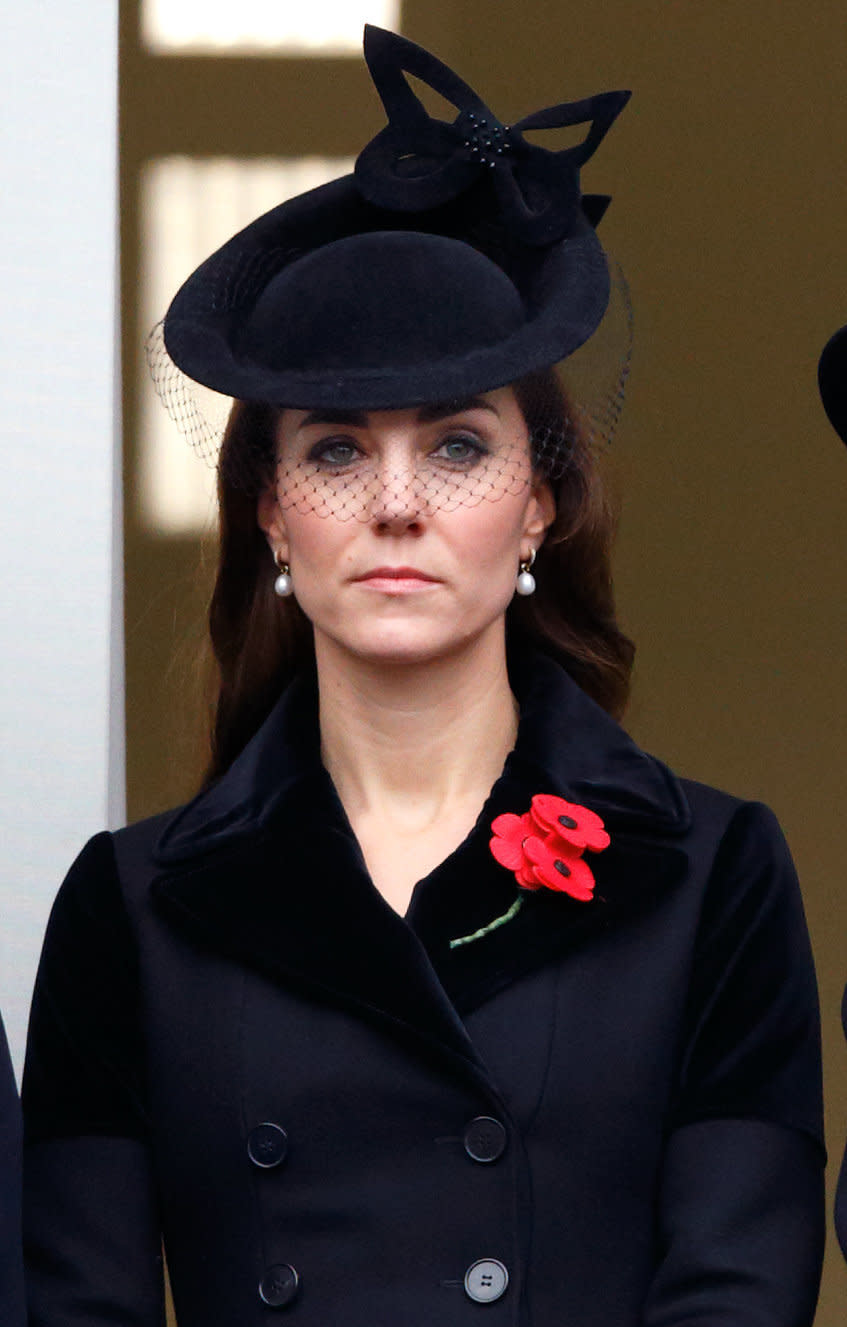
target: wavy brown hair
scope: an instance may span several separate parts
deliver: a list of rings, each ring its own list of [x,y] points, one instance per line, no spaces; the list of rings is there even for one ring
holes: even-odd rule
[[[216,673],[211,736],[211,759],[205,778],[210,782],[225,771],[260,726],[289,680],[315,660],[311,625],[294,598],[280,600],[272,591],[276,570],[257,520],[257,496],[271,480],[275,458],[275,432],[280,410],[266,405],[236,402],[223,437],[218,474],[220,525],[219,563],[209,611],[210,638]],[[507,641],[529,640],[561,663],[584,691],[616,718],[623,713],[629,696],[634,646],[617,624],[611,573],[611,551],[617,520],[590,443],[572,422],[572,411],[553,369],[529,375],[512,384],[532,438],[548,433],[551,418],[566,430],[568,459],[564,474],[552,483],[557,512],[535,561],[536,593],[530,597],[515,597],[507,612]]]

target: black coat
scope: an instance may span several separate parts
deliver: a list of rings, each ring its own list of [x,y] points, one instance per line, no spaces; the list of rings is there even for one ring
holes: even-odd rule
[[[23,1327],[26,1318],[24,1302],[24,1283],[21,1232],[21,1124],[19,1100],[3,1024],[0,1019],[0,1323],[5,1327]]]
[[[477,1321],[537,1327],[714,1327],[715,1323],[801,1327],[813,1319],[823,1242],[819,1029],[813,970],[795,871],[772,813],[676,777],[637,747],[556,665],[537,657],[512,679],[522,705],[518,743],[471,836],[416,889],[405,921],[377,893],[318,753],[314,697],[307,683],[292,686],[250,746],[218,784],[182,811],[91,840],[71,870],[53,910],[37,983],[24,1088],[32,1321],[45,1327],[151,1327],[160,1314],[159,1230],[163,1232],[180,1327],[259,1327],[275,1320],[269,1300],[304,1327],[460,1327]],[[544,790],[592,807],[603,816],[613,843],[593,860],[598,897],[584,904],[545,890],[530,894],[514,920],[467,946],[448,946],[509,908],[516,881],[489,853],[490,819]]]

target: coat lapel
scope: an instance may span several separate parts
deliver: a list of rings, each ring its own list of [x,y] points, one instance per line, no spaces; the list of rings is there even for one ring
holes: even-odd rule
[[[518,742],[469,839],[428,878],[417,885],[407,918],[423,939],[442,982],[455,1007],[464,1014],[527,973],[655,905],[666,889],[684,875],[689,860],[677,842],[689,828],[690,810],[679,782],[663,764],[645,753],[548,658],[536,654],[511,661],[512,685],[522,704]],[[603,817],[612,844],[601,854],[586,854],[597,882],[593,900],[583,903],[545,889],[520,892],[511,873],[496,863],[489,849],[491,820],[505,811],[524,813],[538,792],[552,793],[590,808]],[[521,893],[523,907],[509,923],[468,944],[452,949],[449,940],[469,935],[504,913]]]
[[[386,904],[370,880],[353,833],[319,757],[316,694],[312,683],[298,682],[287,691],[264,726],[219,783],[202,794],[169,823],[156,849],[160,872],[152,886],[159,909],[188,938],[321,999],[345,1005],[445,1052],[477,1076],[485,1071],[459,1017],[522,976],[651,904],[685,870],[686,856],[674,842],[688,827],[688,808],[677,780],[658,762],[646,755],[551,660],[536,655],[510,666],[522,713],[518,743],[468,839],[416,889],[405,921]],[[491,820],[503,811],[524,812],[535,792],[553,792],[601,813],[613,838],[610,848],[590,860],[597,880],[596,898],[587,904],[544,890],[528,895],[514,920],[477,941],[451,950],[449,940],[471,933],[505,911],[518,894],[513,875],[495,862],[488,848]]]
[[[268,721],[219,783],[199,796],[168,824],[154,852],[160,869],[152,887],[155,904],[172,925],[193,942],[246,964],[274,981],[295,986],[317,998],[340,1003],[440,1048],[475,1072],[483,1070],[479,1058],[418,937],[376,891],[329,777],[320,762],[315,694],[313,686],[299,681],[288,690]]]
[[[465,1029],[436,976],[425,949],[412,930],[378,895],[364,871],[357,869],[347,839],[335,828],[324,827],[321,834],[321,865],[317,868],[309,849],[271,834],[217,855],[194,868],[162,873],[153,884],[154,896],[160,909],[186,937],[250,967],[272,980],[296,988],[320,1000],[341,1004],[449,1051],[451,1055],[479,1068],[478,1058]]]
[[[461,935],[470,935],[507,911],[519,892],[515,884],[508,882],[508,874],[493,861],[484,866],[492,887],[484,902],[475,890],[474,908],[466,911],[457,930],[455,918],[438,917],[421,902],[417,916],[411,918],[426,944],[438,975],[456,1009],[464,1015],[532,970],[596,939],[599,935],[624,923],[627,918],[652,907],[668,887],[684,875],[688,858],[678,848],[620,836],[591,863],[596,882],[595,897],[589,902],[580,902],[545,889],[522,893],[522,907],[509,922],[474,941],[452,949],[449,941]]]

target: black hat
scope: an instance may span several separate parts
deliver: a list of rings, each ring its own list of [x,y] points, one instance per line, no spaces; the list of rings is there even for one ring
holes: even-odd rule
[[[562,360],[588,339],[602,320],[609,298],[609,270],[594,228],[609,200],[580,193],[579,173],[630,96],[625,92],[608,93],[541,111],[510,127],[500,123],[468,85],[437,59],[408,40],[368,24],[364,41],[366,59],[390,122],[362,151],[352,174],[287,201],[247,226],[197,269],[177,293],[164,320],[164,341],[171,359],[190,378],[230,397],[296,407],[394,408],[487,391]],[[591,125],[582,143],[554,153],[526,141],[524,131],[580,124]],[[430,117],[404,77],[409,72],[456,105],[458,115],[452,124]]]
[[[844,442],[847,443],[847,326],[844,326],[830,338],[821,355],[818,368],[818,380],[821,397],[829,420]]]

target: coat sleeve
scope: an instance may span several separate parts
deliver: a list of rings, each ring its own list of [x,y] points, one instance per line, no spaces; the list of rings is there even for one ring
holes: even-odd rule
[[[91,840],[73,865],[57,897],[47,929],[34,991],[22,1095],[24,1114],[24,1233],[30,1327],[160,1327],[164,1322],[162,1256],[148,1139],[136,950],[119,886],[111,836],[104,833]]]
[[[764,807],[748,803],[735,814],[718,854],[703,908],[685,1018],[677,1097],[666,1147],[657,1223],[659,1265],[644,1311],[644,1327],[713,1327],[718,1322],[738,1327],[809,1327],[814,1317],[824,1242],[823,1144],[820,1038],[816,981],[798,884],[788,849],[774,816]]]

